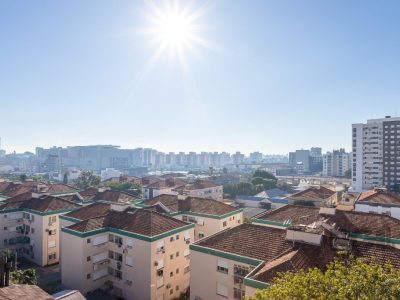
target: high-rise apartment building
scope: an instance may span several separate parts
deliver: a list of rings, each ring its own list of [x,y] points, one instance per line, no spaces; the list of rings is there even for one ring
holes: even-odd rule
[[[391,190],[397,190],[400,183],[400,118],[392,118],[388,116],[384,118],[368,120],[367,123],[352,124],[352,145],[353,149],[352,168],[352,184],[353,190],[358,191],[367,190],[376,187],[384,186]]]
[[[345,176],[346,170],[347,172],[350,168],[350,154],[346,153],[344,149],[339,149],[341,150],[334,150],[323,155],[323,175],[326,176],[341,177]]]

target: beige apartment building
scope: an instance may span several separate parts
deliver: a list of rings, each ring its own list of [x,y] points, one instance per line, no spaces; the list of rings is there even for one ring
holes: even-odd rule
[[[239,225],[243,223],[243,210],[237,208],[216,200],[204,198],[187,196],[165,195],[160,195],[152,199],[143,202],[142,205],[150,207],[156,207],[157,211],[172,216],[177,219],[195,224],[194,234],[196,240],[209,236],[227,228],[231,228]]]
[[[223,185],[218,185],[208,180],[196,180],[195,182],[187,184],[173,190],[176,191],[180,194],[195,197],[206,198],[221,201],[223,200]]]
[[[32,198],[32,193],[29,192],[24,195],[20,195],[16,197],[5,200],[0,206],[0,250],[8,250],[17,252],[18,255],[26,258],[41,266],[44,266],[58,263],[60,254],[60,226],[59,219],[61,215],[78,208],[77,204],[57,197],[46,195],[35,195]]]
[[[334,259],[338,251],[349,251],[357,257],[375,258],[382,264],[391,262],[396,268],[400,268],[400,262],[398,258],[400,254],[400,232],[396,230],[388,230],[388,228],[399,228],[400,220],[385,215],[371,214],[356,212],[345,212],[325,207],[317,208],[288,205],[265,213],[255,218],[252,224],[245,224],[220,232],[196,242],[190,246],[191,252],[191,260],[190,299],[196,300],[233,299],[241,299],[245,296],[253,296],[257,289],[269,288],[278,273],[288,271],[297,272],[303,269],[314,268],[323,268]]]
[[[62,283],[68,288],[77,289],[85,295],[96,289],[103,289],[115,296],[128,300],[157,299],[174,299],[187,290],[189,286],[190,269],[189,258],[189,245],[194,237],[194,224],[190,224],[151,210],[145,209],[126,208],[122,211],[108,210],[106,206],[101,207],[97,204],[97,214],[106,213],[103,215],[89,218],[66,227],[62,228],[61,239],[62,250],[61,257]],[[64,218],[66,222],[72,222],[91,215],[94,207],[87,206]]]

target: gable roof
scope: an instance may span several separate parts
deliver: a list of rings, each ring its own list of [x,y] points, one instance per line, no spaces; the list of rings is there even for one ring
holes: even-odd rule
[[[64,215],[64,216],[73,218],[81,220],[84,220],[101,216],[106,215],[111,209],[111,203],[96,202],[95,203],[85,206],[70,212]]]
[[[36,285],[18,284],[12,284],[11,286],[5,287],[0,288],[0,299],[7,300],[53,300],[54,298],[48,294],[43,290]]]
[[[56,197],[48,195],[44,195],[36,199],[32,197],[30,199],[22,201],[14,201],[6,202],[0,206],[0,210],[21,209],[29,209],[40,212],[49,212],[63,210],[72,209],[80,207],[80,206],[72,202]]]
[[[361,192],[355,201],[358,202],[372,203],[381,204],[391,204],[400,205],[400,196],[385,190],[375,189],[364,192]]]
[[[287,205],[254,217],[259,220],[273,221],[283,223],[288,220],[291,220],[291,224],[303,224],[307,225],[320,220],[323,220],[327,223],[336,227],[343,232],[381,236],[392,238],[400,239],[400,220],[394,218],[386,215],[367,213],[352,211],[346,211],[336,210],[334,215],[320,214],[320,209],[313,207],[291,205]]]
[[[184,212],[184,211],[214,215],[220,216],[238,210],[238,208],[232,206],[216,200],[206,198],[194,197],[187,197],[181,201],[177,195],[160,195],[144,202],[143,204],[150,206],[161,203],[172,212]]]
[[[86,232],[107,227],[110,228],[118,229],[146,236],[151,237],[176,229],[184,227],[190,224],[163,214],[158,213],[151,210],[143,209],[137,209],[131,212],[123,212],[111,211],[106,215],[85,220],[67,227],[65,228],[81,232]]]
[[[290,198],[300,198],[310,200],[322,200],[327,199],[336,193],[336,192],[322,186],[318,186],[320,187],[310,187],[302,191],[296,193],[290,196]]]

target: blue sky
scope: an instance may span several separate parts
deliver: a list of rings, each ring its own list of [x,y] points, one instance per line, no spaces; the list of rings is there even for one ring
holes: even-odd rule
[[[192,10],[199,10],[205,5],[208,9],[196,22],[201,28],[199,34],[215,46],[215,51],[196,45],[196,53],[186,52],[187,67],[183,70],[178,60],[163,53],[151,69],[146,66],[157,47],[147,35],[137,34],[137,30],[149,25],[143,14],[149,5],[142,1],[10,1],[0,1],[0,136],[7,151],[33,150],[35,146],[105,144],[116,144],[125,147],[151,147],[164,151],[261,151],[265,153],[286,153],[293,149],[320,146],[325,150],[343,147],[349,148],[351,124],[364,121],[369,118],[400,115],[400,1],[218,1],[193,3]],[[162,9],[166,4],[159,1],[154,3]]]

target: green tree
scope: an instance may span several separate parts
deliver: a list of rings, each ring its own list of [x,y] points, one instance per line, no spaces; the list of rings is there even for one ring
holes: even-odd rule
[[[258,177],[260,177],[266,179],[271,179],[277,181],[277,178],[272,174],[264,170],[258,169],[256,170],[255,170],[252,176],[253,178]]]
[[[68,184],[68,172],[67,172],[65,173],[64,174],[63,179],[63,183],[66,184]]]
[[[93,172],[87,171],[83,171],[79,176],[74,182],[77,187],[81,189],[86,189],[90,187],[97,187],[100,183],[101,180],[99,176],[93,174]]]
[[[349,169],[345,171],[344,176],[346,178],[351,178],[352,177],[352,173],[351,169]]]
[[[23,174],[19,176],[19,180],[23,182],[27,180],[27,175],[25,174]]]
[[[108,187],[113,190],[120,191],[125,191],[130,193],[136,196],[140,196],[142,193],[142,186],[139,184],[132,182],[125,182],[121,183],[117,182],[106,183],[105,187]]]
[[[17,270],[10,273],[10,278],[12,283],[15,284],[24,284],[37,285],[38,281],[38,277],[35,270],[36,269],[30,268],[22,270]]]
[[[301,271],[297,273],[289,272],[278,275],[271,286],[266,289],[258,291],[251,299],[254,300],[268,300],[266,299],[283,300],[289,299],[304,300],[319,299],[336,300],[347,299],[351,300],[376,299],[382,300],[395,299],[400,299],[400,270],[396,269],[390,264],[382,265],[373,260],[368,260],[361,258],[354,259],[343,254],[329,264],[326,271],[324,272],[316,268],[305,271]]]

